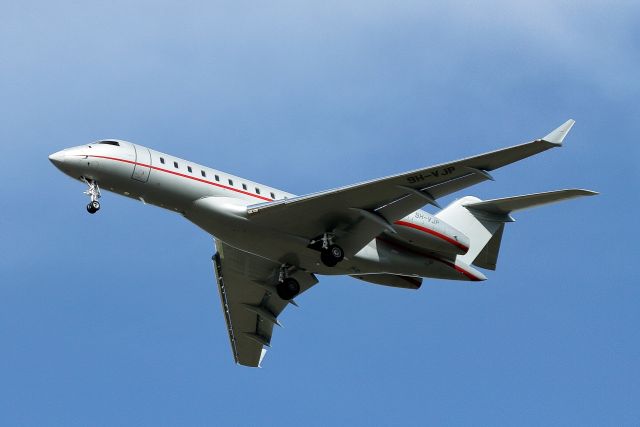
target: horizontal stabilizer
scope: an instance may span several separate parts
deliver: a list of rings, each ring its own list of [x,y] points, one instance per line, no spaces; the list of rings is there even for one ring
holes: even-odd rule
[[[593,191],[578,189],[566,189],[554,191],[517,196],[483,201],[473,196],[466,196],[453,202],[435,216],[454,227],[468,237],[471,243],[468,252],[463,255],[458,255],[456,261],[460,260],[468,264],[492,270],[496,269],[505,223],[515,221],[510,215],[512,212],[584,196],[590,196],[599,194]]]
[[[485,212],[503,217],[512,212],[562,201],[579,197],[596,195],[599,193],[588,190],[578,189],[566,189],[555,191],[531,194],[469,203],[462,205],[468,209]]]

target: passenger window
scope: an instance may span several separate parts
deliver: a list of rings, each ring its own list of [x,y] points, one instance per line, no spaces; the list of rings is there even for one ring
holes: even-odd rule
[[[201,170],[201,173],[202,177],[206,177],[206,172],[203,170]]]
[[[243,183],[242,186],[243,189],[246,190],[247,190],[247,185]]]
[[[229,179],[228,180],[229,185],[233,186],[233,180]]]
[[[161,157],[160,158],[160,162],[161,164],[165,164],[165,159]]]
[[[188,171],[188,172],[192,173],[192,167],[190,166],[187,167]]]
[[[174,161],[174,166],[175,168],[179,168],[178,164],[179,163]]]
[[[220,181],[220,179],[218,175],[215,175],[215,179],[216,181]]]
[[[260,189],[256,187],[255,190],[256,194],[260,194]]]
[[[270,195],[272,199],[275,199],[276,198],[274,193],[272,192],[271,191]]]

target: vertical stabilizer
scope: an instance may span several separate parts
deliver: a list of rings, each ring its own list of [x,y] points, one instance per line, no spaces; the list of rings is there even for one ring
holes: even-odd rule
[[[510,214],[517,211],[545,205],[580,197],[597,195],[598,193],[589,190],[577,189],[566,189],[540,193],[530,194],[484,201],[472,196],[467,196],[455,201],[435,216],[464,233],[470,239],[470,246],[468,252],[463,255],[458,255],[458,259],[466,263],[491,270],[495,270],[505,223],[514,221]],[[570,127],[570,123],[564,125]]]
[[[467,254],[457,256],[462,261],[470,265],[473,264],[479,267],[495,270],[505,221],[511,221],[510,217],[501,216],[483,215],[466,208],[465,205],[481,202],[478,198],[471,196],[466,196],[452,203],[435,216],[464,233],[470,240],[470,246]]]

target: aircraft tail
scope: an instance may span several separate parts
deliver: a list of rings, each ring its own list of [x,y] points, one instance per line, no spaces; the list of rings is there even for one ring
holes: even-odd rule
[[[440,212],[436,216],[465,234],[470,240],[470,249],[465,255],[459,255],[458,258],[468,264],[472,264],[478,267],[495,270],[505,224],[506,223],[515,221],[510,214],[517,211],[579,197],[597,195],[593,191],[577,189],[569,189],[524,195],[484,201],[472,196],[466,196],[453,202]]]

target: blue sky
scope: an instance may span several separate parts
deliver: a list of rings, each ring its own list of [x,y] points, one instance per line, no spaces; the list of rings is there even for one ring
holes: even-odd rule
[[[640,292],[636,275],[638,191],[639,43],[637,2],[492,1],[484,2],[221,2],[3,2],[0,17],[0,142],[3,151],[0,256],[0,423],[4,425],[371,425],[638,425],[640,421]],[[429,280],[416,292],[368,285],[344,278],[324,277],[313,290],[298,299],[302,308],[285,312],[262,370],[253,370],[233,365],[210,262],[212,239],[177,215],[106,193],[99,215],[87,215],[83,187],[51,167],[46,156],[59,149],[107,137],[126,139],[299,194],[303,194],[487,151],[541,137],[570,117],[578,121],[564,147],[495,172],[495,179],[444,200],[468,194],[489,198],[578,186],[602,192],[600,196],[521,213],[505,232],[498,269],[482,285]]]

